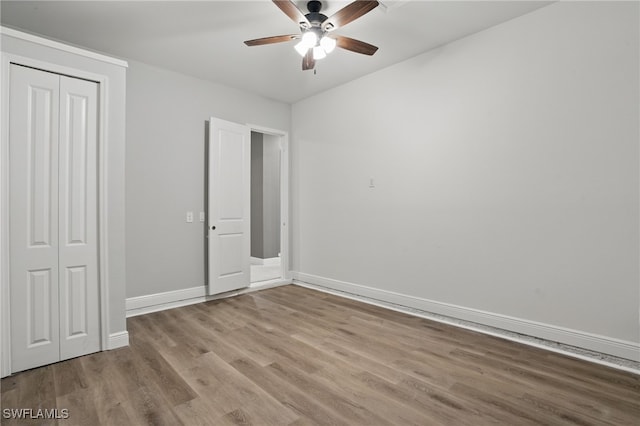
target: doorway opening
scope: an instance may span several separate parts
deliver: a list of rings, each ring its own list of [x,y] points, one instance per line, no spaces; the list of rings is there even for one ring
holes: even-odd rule
[[[252,284],[283,279],[282,244],[282,227],[283,221],[281,209],[282,155],[282,136],[264,133],[257,130],[251,130],[251,252],[250,280]]]

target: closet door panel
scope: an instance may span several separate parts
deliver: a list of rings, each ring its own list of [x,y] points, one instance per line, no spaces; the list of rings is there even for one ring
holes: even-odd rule
[[[19,66],[13,64],[10,68],[10,107],[9,128],[10,176],[10,304],[12,331],[11,340],[12,368],[14,372],[57,361],[59,357],[58,274],[58,196],[59,75]]]
[[[60,77],[60,168],[59,223],[60,236],[59,251],[60,283],[60,350],[61,360],[100,350],[99,321],[98,253],[97,228],[97,111],[98,83],[72,78]]]

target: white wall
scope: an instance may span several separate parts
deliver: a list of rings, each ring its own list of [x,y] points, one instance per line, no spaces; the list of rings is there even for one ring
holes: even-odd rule
[[[127,143],[126,156],[127,178],[126,196],[127,208],[126,220],[127,234],[127,298],[196,287],[205,285],[205,232],[203,223],[198,222],[198,212],[205,210],[205,149],[206,121],[212,116],[240,123],[247,123],[287,131],[290,127],[290,106],[245,92],[129,60],[127,80]],[[194,211],[195,223],[185,223],[186,211]]]
[[[516,323],[519,319],[570,334],[637,348],[639,337],[639,104],[638,3],[571,2],[556,3],[293,105],[292,118],[293,269],[305,279],[361,293],[374,289],[380,296],[406,295],[405,300],[430,301],[429,306],[459,307]],[[324,131],[318,132],[318,117],[322,117]],[[370,176],[375,178],[375,188],[368,188]]]

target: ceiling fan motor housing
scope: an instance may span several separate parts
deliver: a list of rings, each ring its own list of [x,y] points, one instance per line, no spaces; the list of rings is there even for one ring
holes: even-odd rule
[[[322,5],[321,1],[316,0],[312,0],[307,3],[307,7],[309,11],[305,16],[309,22],[313,26],[320,26],[328,17],[320,12]]]
[[[309,11],[310,12],[315,13],[313,12],[318,12],[321,10],[322,6],[322,2],[317,0],[312,0],[307,3],[307,7]]]

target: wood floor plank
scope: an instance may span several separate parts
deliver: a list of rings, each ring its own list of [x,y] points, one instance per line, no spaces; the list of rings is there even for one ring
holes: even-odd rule
[[[127,394],[121,390],[121,384],[114,378],[118,377],[113,369],[109,368],[104,370],[105,375],[101,376],[101,380],[96,380],[93,389],[93,404],[99,419],[97,424],[114,425],[132,424],[134,416],[134,409],[130,402],[126,396]],[[86,403],[91,405],[91,402]]]
[[[636,418],[640,419],[640,407],[638,404],[638,398],[631,400],[627,399],[626,391],[612,393],[610,388],[597,387],[586,385],[580,380],[572,380],[564,376],[549,375],[543,371],[531,371],[517,366],[505,364],[486,357],[479,358],[473,354],[468,353],[457,349],[451,352],[453,357],[463,357],[471,360],[477,364],[480,360],[485,367],[487,371],[491,370],[494,377],[511,377],[519,379],[520,381],[529,383],[531,388],[542,388],[550,391],[554,389],[563,391],[576,395],[580,395],[581,400],[599,404],[600,403],[614,405],[631,414]]]
[[[297,286],[289,285],[127,319],[130,347],[90,355],[19,373],[1,380],[1,408],[69,409],[69,420],[30,420],[2,419],[2,424],[165,425],[470,425],[640,425],[640,376],[521,344]]]
[[[118,349],[114,351],[115,380],[119,381],[122,394],[127,406],[131,406],[128,412],[132,418],[132,424],[140,424],[177,425],[181,424],[173,411],[170,402],[165,398],[166,394],[158,384],[157,379],[150,375],[150,370],[144,363],[143,358],[135,354],[135,344],[130,347]]]
[[[325,353],[325,357],[330,360],[337,360],[342,361],[352,366],[356,366],[380,377],[392,383],[397,383],[406,375],[396,369],[390,367],[385,363],[366,357],[354,352],[343,346],[328,342],[324,339],[309,335],[305,333],[298,332],[292,337],[305,343]]]
[[[139,368],[146,369],[146,376],[152,379],[162,391],[165,398],[173,405],[177,405],[195,398],[197,395],[174,369],[170,367],[166,360],[149,344],[143,341],[136,341],[131,343],[136,357],[139,357]]]
[[[56,400],[56,396],[55,383],[53,371],[53,366],[49,365],[41,368],[26,371],[20,378],[17,387],[18,395],[21,405],[17,408],[48,409],[57,407]]]
[[[494,421],[487,421],[487,416],[473,407],[466,407],[461,403],[452,403],[447,400],[438,397],[436,393],[425,393],[424,389],[414,389],[403,382],[392,384],[369,372],[365,371],[357,374],[358,379],[366,386],[390,399],[402,405],[406,405],[422,413],[425,417],[426,424],[437,424],[448,425],[453,424],[474,426],[472,425],[496,423]],[[461,414],[461,410],[466,411]],[[494,420],[490,416],[489,419]]]
[[[51,366],[53,371],[56,397],[58,398],[61,396],[77,391],[86,390],[88,387],[87,380],[81,360],[81,358],[76,358],[67,361],[54,364]]]
[[[82,426],[86,425],[99,424],[100,420],[96,410],[95,400],[93,392],[93,389],[85,389],[79,388],[69,393],[66,393],[57,397],[57,406],[68,410],[69,417],[59,422],[70,426]]]
[[[297,413],[301,418],[305,418],[315,424],[337,425],[342,424],[347,424],[347,420],[329,408],[322,405],[314,398],[306,392],[295,387],[289,386],[288,382],[268,368],[262,367],[247,359],[240,359],[233,362],[231,365],[276,398],[285,406]]]
[[[337,388],[342,389],[342,394],[376,415],[392,424],[413,425],[421,425],[427,423],[438,424],[433,417],[427,417],[425,413],[411,406],[392,399],[378,389],[370,387],[362,375],[367,371],[354,365],[345,365],[337,360],[333,365],[328,365],[324,368],[311,374],[313,380],[330,388]],[[344,373],[349,370],[349,374]]]
[[[320,383],[302,372],[290,366],[285,367],[275,363],[268,367],[273,373],[289,384],[310,395],[317,400],[324,406],[336,412],[351,424],[364,424],[389,425],[393,424],[365,408],[357,402],[352,400],[347,393],[341,392],[340,387],[335,384],[328,385]]]
[[[243,348],[239,348],[226,339],[227,332],[222,333],[214,329],[208,329],[206,326],[187,317],[185,320],[185,326],[189,329],[193,336],[198,338],[206,348],[227,362],[230,362],[244,356],[245,352]]]
[[[18,375],[2,379],[2,383],[0,387],[2,394],[2,409],[33,410],[23,414],[21,418],[6,419],[2,418],[2,424],[13,425],[58,425],[58,421],[56,418],[46,419],[31,419],[32,415],[37,417],[39,410],[54,410],[58,408],[56,399],[54,375],[52,365],[25,371]],[[5,382],[8,394],[5,398]]]
[[[217,425],[221,423],[220,419],[221,415],[214,406],[213,408],[210,403],[208,403],[207,398],[202,397],[198,397],[194,399],[174,407],[174,411],[182,423],[189,426],[206,426]]]
[[[127,320],[127,327],[129,334],[138,334],[142,338],[154,344],[159,347],[174,347],[178,346],[178,343],[171,339],[166,329],[163,329],[158,326],[161,320],[160,316],[154,313],[152,314],[139,316],[134,320]]]
[[[242,409],[254,416],[258,414],[266,422],[275,423],[279,420],[291,422],[297,419],[297,415],[283,405],[274,397],[223,360],[213,353],[208,353],[200,358],[193,369],[184,373],[186,379],[201,397],[208,398],[218,413],[225,414],[232,412],[237,409]]]
[[[246,331],[248,337],[259,344],[262,350],[271,354],[274,361],[295,366],[303,371],[310,373],[314,372],[322,368],[326,364],[316,349],[302,342],[276,330],[267,330],[252,324],[247,324]]]
[[[16,381],[10,381],[11,377],[2,380],[1,394],[0,403],[0,408],[5,409],[16,409],[23,406],[21,402],[18,397],[18,390],[12,386]],[[10,417],[6,419],[3,415],[2,421],[2,425],[11,426],[18,424],[18,420]],[[5,386],[5,381],[8,383]]]
[[[183,424],[179,419],[171,407],[169,407],[165,400],[159,396],[156,386],[141,386],[134,392],[128,394],[128,399],[133,408],[134,415],[132,419],[132,424],[149,425],[179,425]]]

